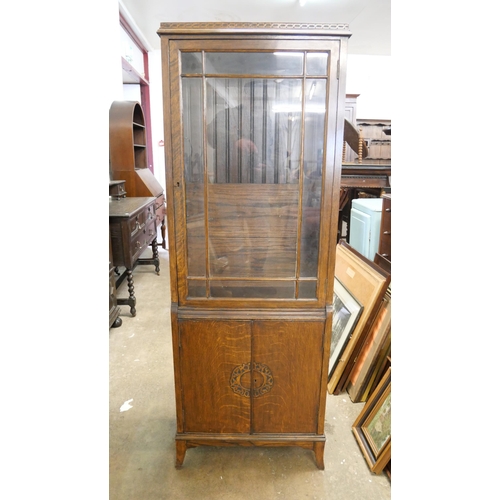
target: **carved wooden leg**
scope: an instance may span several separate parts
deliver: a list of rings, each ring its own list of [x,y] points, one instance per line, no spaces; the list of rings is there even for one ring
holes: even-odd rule
[[[126,276],[128,284],[129,295],[127,298],[117,297],[117,305],[126,305],[130,306],[130,311],[132,316],[136,316],[136,310],[135,306],[136,304],[136,300],[134,292],[134,287],[132,270],[126,269],[124,273],[121,277]]]
[[[158,245],[156,237],[152,242],[152,245],[153,259],[155,263],[155,270],[158,276],[160,272],[159,262]]]
[[[323,470],[324,470],[325,466],[324,465],[324,452],[325,442],[315,442],[313,446],[313,450],[315,455],[316,462],[318,469]]]
[[[134,292],[134,288],[133,275],[131,270],[127,269],[126,271],[127,277],[129,296],[128,303],[129,301],[131,315],[134,316],[136,315],[136,300]]]
[[[166,231],[165,218],[163,218],[161,225],[162,244],[162,248],[165,249],[166,249]]]
[[[180,468],[183,464],[183,463],[187,449],[187,442],[185,441],[176,441],[176,468]]]

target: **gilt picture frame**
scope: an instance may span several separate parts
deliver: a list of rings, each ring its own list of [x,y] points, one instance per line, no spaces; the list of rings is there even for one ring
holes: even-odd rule
[[[377,474],[381,473],[391,458],[391,370],[390,366],[375,390],[366,403],[361,412],[353,424],[352,430],[355,437],[371,472]]]
[[[330,378],[333,373],[336,366],[346,346],[364,308],[339,280],[335,277],[334,284],[334,288],[333,317],[331,339],[329,365],[328,372]]]

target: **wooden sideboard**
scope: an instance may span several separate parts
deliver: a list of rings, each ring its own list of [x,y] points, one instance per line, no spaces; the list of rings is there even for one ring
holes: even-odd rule
[[[156,274],[160,273],[157,240],[157,221],[155,213],[155,207],[156,197],[128,197],[117,199],[109,199],[109,229],[111,241],[113,263],[116,269],[121,266],[125,267],[125,271],[119,275],[116,284],[117,289],[126,276],[128,283],[129,298],[117,298],[118,305],[129,305],[132,317],[136,315],[136,302],[132,272],[137,264],[150,264],[155,266]],[[153,255],[152,259],[141,259],[140,256],[149,245],[152,245]]]

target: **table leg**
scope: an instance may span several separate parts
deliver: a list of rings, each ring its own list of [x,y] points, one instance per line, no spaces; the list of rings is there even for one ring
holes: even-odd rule
[[[152,242],[152,245],[153,259],[155,263],[155,270],[157,274],[158,276],[160,272],[159,261],[158,245],[156,237]]]
[[[128,285],[129,297],[127,298],[118,298],[117,301],[119,305],[126,305],[130,306],[130,312],[133,317],[136,315],[136,299],[134,291],[134,286],[132,270],[126,269],[125,274],[126,272],[127,281]]]
[[[163,218],[161,225],[162,244],[161,244],[163,249],[166,249],[166,231],[165,218]]]

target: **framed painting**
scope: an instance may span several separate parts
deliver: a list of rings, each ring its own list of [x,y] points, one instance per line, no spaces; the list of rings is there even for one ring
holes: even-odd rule
[[[389,368],[352,426],[352,430],[371,471],[376,474],[381,473],[391,458],[391,369]]]
[[[380,353],[391,330],[391,302],[390,297],[385,296],[383,300],[377,316],[376,320],[373,324],[360,352],[357,357],[350,375],[350,380],[347,386],[347,391],[351,399],[355,403],[365,401],[361,397],[375,369]]]
[[[330,377],[333,373],[339,359],[355,327],[362,312],[363,308],[359,302],[355,298],[344,286],[339,280],[335,278],[334,283],[333,319],[332,326],[329,366],[328,372]]]

